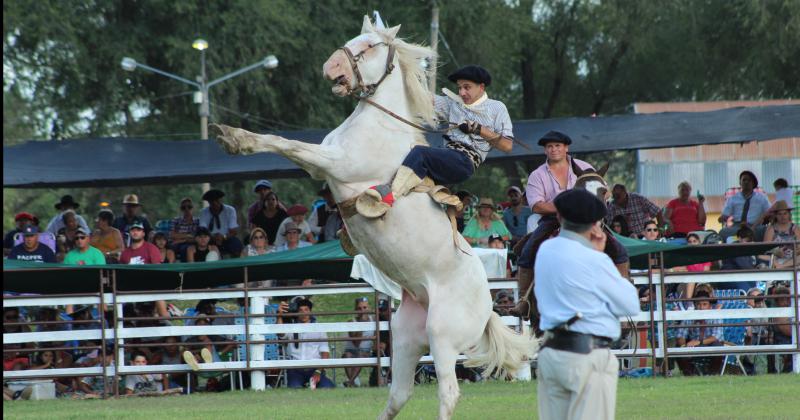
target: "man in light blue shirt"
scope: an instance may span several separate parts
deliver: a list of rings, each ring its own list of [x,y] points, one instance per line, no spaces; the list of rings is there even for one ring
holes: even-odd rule
[[[605,204],[585,189],[572,189],[559,194],[554,201],[561,227],[560,235],[542,244],[536,257],[535,270],[536,274],[535,291],[541,316],[540,329],[547,331],[545,341],[539,354],[538,394],[540,419],[614,419],[618,368],[617,358],[609,351],[609,344],[620,336],[620,317],[637,315],[640,311],[637,291],[629,281],[621,276],[610,258],[602,252],[607,238],[602,228],[602,221],[607,211]]]
[[[724,239],[735,234],[742,225],[746,225],[756,232],[756,241],[763,239],[763,233],[764,229],[761,226],[768,212],[770,205],[768,198],[765,195],[755,191],[758,186],[758,180],[754,173],[750,171],[742,171],[739,176],[741,191],[734,195],[728,198],[720,216],[719,220],[723,225],[723,229],[720,230],[720,236]],[[725,228],[725,224],[731,216],[733,219],[733,225]]]

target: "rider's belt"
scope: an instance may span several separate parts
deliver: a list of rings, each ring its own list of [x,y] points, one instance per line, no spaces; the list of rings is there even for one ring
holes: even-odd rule
[[[548,335],[542,347],[546,347],[558,350],[582,354],[589,354],[592,350],[609,348],[612,342],[610,338],[558,329],[547,331]]]
[[[475,170],[482,162],[481,155],[475,150],[471,147],[463,143],[451,140],[448,136],[444,136],[446,142],[445,147],[449,149],[458,151],[465,154],[471,161]]]

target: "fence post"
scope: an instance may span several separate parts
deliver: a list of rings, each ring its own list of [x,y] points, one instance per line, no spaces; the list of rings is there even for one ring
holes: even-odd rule
[[[266,303],[263,296],[250,296],[249,299],[249,320],[245,319],[245,324],[258,325],[263,325],[264,321],[265,307]],[[248,367],[252,367],[252,362],[264,360],[265,343],[255,344],[250,344],[249,341],[263,341],[264,337],[260,334],[247,334],[247,344],[250,349],[248,356]],[[251,379],[251,389],[261,391],[266,390],[266,374],[264,370],[258,370],[254,369],[250,371]],[[245,267],[245,288],[249,280],[247,267]]]

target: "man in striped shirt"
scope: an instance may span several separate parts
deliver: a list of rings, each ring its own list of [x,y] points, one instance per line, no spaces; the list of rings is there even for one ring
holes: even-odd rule
[[[512,124],[506,106],[500,101],[489,99],[485,90],[491,83],[491,77],[488,71],[480,66],[468,65],[449,75],[448,79],[458,85],[458,95],[435,96],[435,111],[442,120],[456,124],[444,137],[444,149],[425,146],[416,146],[410,151],[396,175],[392,184],[376,186],[365,192],[377,201],[385,203],[382,211],[370,216],[379,217],[390,207],[396,197],[405,195],[426,177],[430,177],[438,185],[449,185],[461,183],[469,179],[493,147],[507,153],[512,150],[513,140]]]

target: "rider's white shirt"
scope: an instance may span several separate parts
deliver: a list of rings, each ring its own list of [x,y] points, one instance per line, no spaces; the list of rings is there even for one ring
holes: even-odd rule
[[[558,237],[543,242],[537,254],[535,269],[535,292],[541,316],[540,326],[541,330],[550,330],[564,323],[580,312],[583,317],[568,328],[572,331],[617,339],[620,335],[620,324],[619,317],[636,315],[640,311],[637,291],[629,281],[621,276],[611,260],[607,255],[592,248],[591,243],[583,237],[573,232],[562,229]]]

